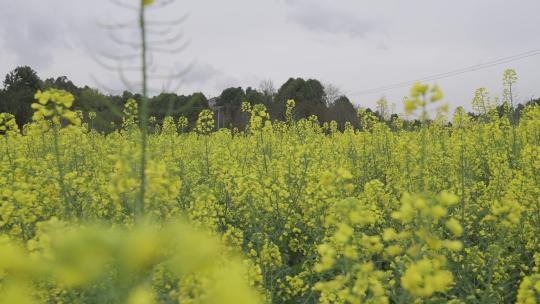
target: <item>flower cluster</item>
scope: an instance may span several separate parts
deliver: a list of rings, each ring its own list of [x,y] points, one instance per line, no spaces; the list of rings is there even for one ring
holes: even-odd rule
[[[411,95],[404,100],[404,105],[406,113],[411,114],[418,109],[422,109],[420,119],[424,121],[427,120],[428,116],[427,110],[426,110],[428,103],[434,103],[441,100],[444,96],[438,85],[436,84],[430,87],[429,85],[419,83],[415,83],[411,89],[410,94]],[[448,110],[448,105],[444,105],[439,109],[446,111]]]
[[[67,91],[55,89],[49,89],[43,92],[39,91],[34,95],[38,102],[31,105],[35,111],[32,118],[36,122],[41,123],[43,129],[48,129],[48,121],[52,122],[53,126],[59,127],[64,120],[69,124],[77,126],[81,124],[81,120],[77,113],[71,110],[74,100],[74,96]]]
[[[452,123],[423,123],[415,126],[403,117],[393,117],[391,121],[380,120],[372,113],[360,108],[357,128],[332,122],[321,125],[316,116],[301,120],[294,116],[293,102],[281,106],[292,115],[288,121],[271,121],[264,105],[244,104],[246,131],[216,130],[212,110],[201,111],[195,132],[188,132],[188,119],[158,118],[147,133],[146,164],[143,168],[137,102],[131,99],[126,105],[123,130],[103,134],[69,121],[72,99],[66,92],[52,90],[38,93],[37,120],[25,126],[19,135],[13,116],[3,114],[0,123],[8,134],[0,133],[0,302],[80,303],[199,303],[258,302],[254,289],[269,303],[511,303],[538,303],[538,277],[540,261],[540,148],[538,138],[540,127],[540,106],[526,105],[515,122],[491,110],[486,117],[475,117],[459,107],[452,117]],[[441,97],[436,88],[416,86],[411,95],[427,105]],[[141,200],[146,217],[156,223],[149,225],[133,214]],[[54,132],[36,132],[44,124]],[[186,224],[167,224],[181,217]]]
[[[17,134],[19,131],[19,129],[14,116],[12,114],[6,113],[0,113],[0,135],[5,134]]]
[[[266,107],[262,104],[258,104],[251,108],[250,129],[252,131],[256,131],[260,130],[264,127],[266,127],[270,126],[270,120],[269,122],[270,117],[267,111],[266,112]]]
[[[124,130],[131,129],[137,127],[139,123],[139,119],[138,104],[136,100],[131,98],[127,100],[127,101],[124,105],[122,126]]]
[[[196,131],[200,134],[208,134],[213,130],[214,130],[215,125],[214,118],[214,114],[212,111],[208,110],[205,110],[201,111],[198,117],[196,124]]]

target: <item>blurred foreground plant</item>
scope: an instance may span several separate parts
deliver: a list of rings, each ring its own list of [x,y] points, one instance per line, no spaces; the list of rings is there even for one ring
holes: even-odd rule
[[[36,236],[25,244],[4,236],[0,237],[0,303],[131,303],[257,303],[261,300],[257,294],[248,284],[248,273],[240,261],[229,254],[223,254],[224,249],[217,240],[180,222],[161,225],[145,222],[132,229],[107,228],[97,225],[72,225],[53,218],[49,221],[38,224]]]

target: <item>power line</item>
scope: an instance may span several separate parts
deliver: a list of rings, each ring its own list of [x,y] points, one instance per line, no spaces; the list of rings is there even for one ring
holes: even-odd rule
[[[405,81],[392,84],[364,90],[353,93],[349,95],[356,96],[363,95],[385,91],[403,87],[409,86],[417,82],[424,82],[436,80],[456,76],[465,73],[471,72],[495,66],[530,57],[540,55],[540,49],[536,49],[527,52],[490,61],[485,63],[454,70],[448,72],[436,74],[419,78],[414,80]]]

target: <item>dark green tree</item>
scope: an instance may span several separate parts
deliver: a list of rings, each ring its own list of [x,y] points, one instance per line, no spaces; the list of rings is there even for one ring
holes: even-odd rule
[[[0,112],[5,112],[10,113],[16,116],[17,121],[21,126],[31,121],[33,111],[31,108],[36,91],[40,89],[41,85],[40,79],[35,71],[28,66],[22,66],[16,68],[7,74],[3,83],[4,89],[0,103]]]
[[[166,117],[169,116],[178,117],[178,111],[184,102],[186,98],[178,95],[174,93],[162,93],[150,99],[149,104],[149,111],[150,115],[156,117],[159,123]]]
[[[178,116],[183,116],[187,117],[191,125],[194,125],[197,119],[200,112],[204,109],[208,109],[208,101],[205,95],[200,92],[198,92],[188,96],[182,96],[182,101],[180,106],[177,110]]]
[[[335,100],[329,107],[329,116],[330,120],[335,120],[338,124],[338,129],[343,130],[346,122],[351,123],[357,129],[359,125],[358,119],[356,115],[356,110],[353,105],[350,101],[346,96],[342,95]]]
[[[226,89],[222,91],[221,95],[217,98],[216,104],[219,106],[223,106],[240,107],[242,102],[245,101],[246,95],[244,90],[240,87],[232,87]]]
[[[218,127],[226,127],[239,126],[241,123],[241,106],[242,102],[246,101],[246,94],[242,87],[232,87],[226,89],[222,91],[221,95],[217,98],[216,103],[216,119],[218,123]]]
[[[257,90],[250,87],[248,87],[245,92],[245,101],[249,101],[248,102],[253,105],[256,104],[263,104],[267,105],[271,101],[271,97],[262,93]]]
[[[49,78],[44,81],[43,82],[41,86],[45,89],[50,88],[54,88],[64,90],[69,92],[73,94],[74,95],[79,95],[81,90],[79,87],[78,87],[70,80],[65,76],[60,76],[62,77],[57,77],[56,79],[52,78]]]
[[[325,93],[323,85],[317,80],[311,79],[305,80],[301,78],[291,78],[281,86],[277,93],[276,100],[276,106],[273,110],[275,111],[276,118],[280,119],[284,119],[285,106],[288,99],[294,99],[296,103],[295,114],[296,118],[306,118],[312,115],[323,116],[327,109],[325,103]]]
[[[93,120],[88,121],[90,126],[98,131],[107,132],[112,131],[120,126],[122,121],[122,117],[123,103],[117,98],[105,95],[96,89],[86,86],[83,88],[78,90],[79,94],[75,96],[74,108],[88,114],[89,112],[93,112],[97,115]]]

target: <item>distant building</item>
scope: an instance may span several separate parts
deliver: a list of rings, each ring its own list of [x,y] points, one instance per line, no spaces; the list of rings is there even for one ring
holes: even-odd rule
[[[215,111],[217,107],[216,102],[217,104],[217,99],[218,99],[217,97],[213,97],[213,98],[208,99],[208,104],[210,109]]]

